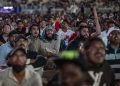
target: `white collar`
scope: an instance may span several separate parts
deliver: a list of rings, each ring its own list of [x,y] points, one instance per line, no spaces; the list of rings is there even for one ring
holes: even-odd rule
[[[15,81],[18,82],[18,81],[15,77],[12,71],[12,68],[9,68],[9,72],[7,73],[9,73],[9,77]],[[21,81],[28,80],[30,76],[30,73],[28,69],[26,67],[25,69],[25,76],[23,80]]]

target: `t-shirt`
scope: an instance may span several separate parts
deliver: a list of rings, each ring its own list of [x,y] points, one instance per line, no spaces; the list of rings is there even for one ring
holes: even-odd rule
[[[57,34],[59,38],[59,39],[64,40],[65,40],[66,45],[68,45],[68,40],[72,35],[74,32],[75,31],[70,30],[66,30],[68,31],[64,32],[60,29]]]
[[[25,76],[21,83],[17,82],[19,81],[17,80],[12,72],[12,68],[9,68],[4,71],[0,72],[0,86],[42,86],[42,81],[40,75],[32,70],[33,69],[27,68],[25,70]]]

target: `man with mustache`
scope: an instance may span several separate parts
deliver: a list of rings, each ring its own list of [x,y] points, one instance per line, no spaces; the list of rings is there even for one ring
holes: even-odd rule
[[[92,38],[91,38],[85,42],[84,47],[84,52],[85,58],[86,64],[85,62],[87,70],[89,74],[93,80],[93,85],[91,86],[114,86],[114,75],[109,65],[106,63],[105,58],[106,53],[105,52],[105,46],[103,42],[100,38],[94,37]]]
[[[116,83],[116,86],[120,86],[120,62],[119,64],[120,60],[120,30],[118,29],[114,29],[116,30],[111,31],[108,37],[109,42],[109,46],[108,44],[106,51],[107,55],[106,54],[106,59],[114,71],[115,73],[115,77],[116,81],[115,79]]]
[[[29,41],[29,44],[28,49],[32,51],[38,52],[41,48],[41,41],[39,35],[40,37],[40,32],[39,28],[37,24],[33,24],[30,28],[29,33],[31,34],[27,37]]]
[[[58,55],[60,47],[60,40],[55,33],[55,30],[53,26],[49,25],[48,25],[45,30],[44,34],[43,39],[41,42],[41,46],[43,50],[44,51],[41,51],[43,55],[45,55],[47,57],[53,57],[57,55]]]
[[[32,65],[35,69],[36,71],[40,73],[41,76],[43,71],[42,67],[46,64],[46,60],[43,56],[38,54],[37,52],[29,50],[28,47],[29,43],[27,38],[23,36],[19,36],[18,38],[17,36],[16,43],[16,47],[21,47],[25,49],[27,53],[27,63],[28,65]]]
[[[100,27],[99,20],[96,8],[94,6],[93,11],[94,17],[96,26],[95,29],[96,27],[95,31],[91,32],[91,30],[89,29],[91,29],[87,23],[83,22],[81,22],[80,27],[78,29],[78,36],[70,43],[69,44],[67,48],[67,50],[78,50],[82,52],[83,50],[82,49],[84,48],[82,48],[85,41],[91,37],[94,37],[99,35],[101,31]]]
[[[78,33],[79,31],[79,35],[68,45],[67,50],[81,50],[78,48],[82,47],[82,46],[87,39],[89,39],[90,35],[89,28],[86,26],[80,26],[79,29]]]
[[[42,81],[39,75],[40,74],[38,74],[32,70],[26,67],[27,56],[26,51],[25,49],[21,48],[17,48],[12,51],[10,53],[8,57],[9,65],[10,63],[11,68],[9,68],[2,72],[0,72],[0,80],[1,78],[0,82],[0,86],[42,86]]]

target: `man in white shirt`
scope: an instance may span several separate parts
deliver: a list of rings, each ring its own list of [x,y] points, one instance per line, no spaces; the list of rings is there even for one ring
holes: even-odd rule
[[[64,20],[61,26],[63,27],[57,32],[57,34],[59,38],[59,39],[64,40],[65,40],[65,44],[68,45],[68,40],[72,35],[72,34],[75,32],[69,29],[71,27],[69,27],[67,22],[65,21]]]
[[[31,69],[26,67],[26,63],[27,59],[26,54],[27,56],[26,52],[27,51],[22,48],[16,48],[15,50],[11,51],[9,55],[8,54],[8,58],[9,66],[10,64],[11,68],[9,68],[2,72],[0,72],[0,86],[42,86],[42,81],[40,76],[38,75],[40,74],[38,74]]]

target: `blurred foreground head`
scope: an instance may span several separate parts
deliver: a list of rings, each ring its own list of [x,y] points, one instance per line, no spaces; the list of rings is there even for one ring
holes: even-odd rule
[[[88,83],[86,83],[87,80],[86,75],[85,68],[83,64],[84,60],[83,61],[82,55],[81,55],[76,51],[63,51],[60,55],[59,59],[55,60],[55,62],[57,66],[60,71],[61,79],[62,86],[83,86]]]

